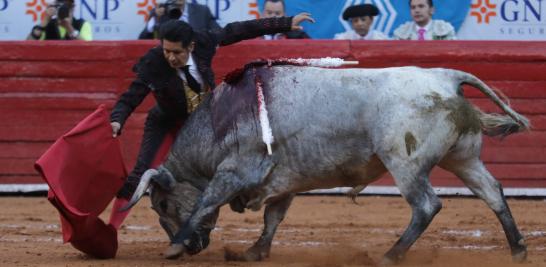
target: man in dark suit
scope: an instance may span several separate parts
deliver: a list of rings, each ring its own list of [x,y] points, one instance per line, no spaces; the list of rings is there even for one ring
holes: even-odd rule
[[[151,91],[156,99],[156,105],[148,112],[141,146],[136,164],[119,193],[117,197],[129,199],[134,192],[142,174],[149,168],[161,144],[168,132],[186,119],[198,103],[193,103],[194,98],[199,98],[200,94],[214,88],[214,75],[211,64],[218,45],[228,45],[247,39],[251,39],[262,35],[303,29],[299,24],[304,21],[315,21],[305,12],[292,17],[271,18],[230,23],[223,28],[213,31],[201,32],[193,31],[189,24],[179,20],[169,20],[160,27],[161,44],[149,50],[132,69],[138,75],[127,91],[122,95],[115,105],[111,114],[111,123],[114,137],[120,134],[121,129],[129,116]]]
[[[165,4],[161,4],[150,12],[150,16],[143,31],[139,34],[139,39],[158,39],[159,37],[158,31],[160,27],[160,25],[170,19],[179,19],[189,23],[194,31],[200,31],[217,30],[220,28],[210,10],[207,6],[194,3],[187,3],[186,0],[168,0]]]
[[[265,0],[263,10],[261,16],[263,18],[283,17],[286,16],[284,0]],[[304,31],[300,30],[292,30],[292,31],[281,33],[270,34],[262,36],[263,39],[269,40],[292,39],[306,39],[310,38]]]

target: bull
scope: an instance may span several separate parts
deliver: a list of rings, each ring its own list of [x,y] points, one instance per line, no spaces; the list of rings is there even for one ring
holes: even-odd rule
[[[152,207],[159,215],[159,222],[169,236],[171,244],[165,255],[172,260],[186,253],[194,254],[207,247],[220,207],[229,203],[232,209],[241,212],[246,208],[256,211],[265,205],[263,232],[255,244],[243,253],[228,253],[226,258],[236,260],[260,260],[269,255],[273,237],[296,192],[336,187],[353,187],[357,193],[388,171],[393,177],[396,185],[412,210],[411,221],[399,239],[383,256],[383,264],[395,264],[402,260],[406,252],[425,230],[442,206],[429,181],[430,170],[436,165],[458,176],[470,190],[493,210],[503,227],[514,261],[519,262],[526,260],[527,251],[523,236],[518,230],[504,196],[502,186],[487,170],[480,158],[483,134],[490,136],[504,136],[529,129],[529,121],[509,107],[483,82],[471,74],[451,69],[406,67],[378,69],[330,69],[304,66],[277,65],[249,67],[237,77],[218,86],[189,118],[180,132],[165,161],[160,167],[145,172],[129,205],[134,205],[150,186]],[[508,115],[488,114],[475,107],[463,97],[462,88],[464,84],[477,88]],[[259,105],[265,105],[274,140],[270,156],[261,138],[263,131]],[[256,92],[257,84],[263,92],[265,102],[260,104]]]

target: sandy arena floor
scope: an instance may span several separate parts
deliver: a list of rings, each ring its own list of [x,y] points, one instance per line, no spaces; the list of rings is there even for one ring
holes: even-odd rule
[[[275,239],[270,258],[260,263],[224,262],[224,246],[241,251],[252,244],[260,234],[262,226],[262,212],[249,212],[238,214],[224,208],[221,213],[217,228],[213,231],[211,245],[203,252],[195,256],[172,261],[163,259],[162,253],[168,246],[167,238],[157,222],[157,216],[149,207],[149,199],[145,198],[136,206],[120,233],[120,246],[117,258],[110,260],[98,260],[87,257],[67,244],[62,244],[57,212],[44,197],[0,197],[0,266],[205,266],[375,266],[390,246],[394,243],[405,228],[410,218],[410,211],[404,200],[399,197],[386,197],[366,196],[357,198],[359,205],[352,204],[347,197],[319,196],[301,196],[296,198],[285,220],[280,226]],[[529,252],[528,261],[522,264],[513,264],[504,234],[494,214],[480,200],[464,198],[443,198],[444,208],[437,216],[429,228],[408,253],[403,266],[546,266],[546,200],[508,200],[520,229],[526,238]]]

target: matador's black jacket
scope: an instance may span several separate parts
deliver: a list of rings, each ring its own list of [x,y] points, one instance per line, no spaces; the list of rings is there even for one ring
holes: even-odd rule
[[[159,109],[173,119],[184,121],[188,115],[185,93],[183,89],[183,81],[178,75],[176,70],[172,68],[164,57],[161,45],[148,51],[132,69],[138,75],[127,91],[123,94],[115,105],[111,114],[111,121],[118,122],[123,126],[126,120],[133,111],[144,99],[151,90],[154,95]],[[283,17],[281,18],[271,18],[230,23],[223,28],[207,32],[195,32],[195,45],[192,55],[205,84],[205,87],[214,88],[214,75],[211,65],[218,45],[222,46],[232,44],[242,40],[255,38],[263,35],[291,31],[292,17]]]

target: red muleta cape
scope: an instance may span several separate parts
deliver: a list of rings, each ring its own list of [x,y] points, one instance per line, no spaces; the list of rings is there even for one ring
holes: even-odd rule
[[[127,173],[122,156],[119,138],[112,138],[112,130],[109,119],[109,114],[103,104],[97,110],[88,116],[60,138],[36,161],[35,168],[49,185],[48,200],[59,210],[64,243],[69,242],[77,249],[85,253],[98,258],[114,258],[118,249],[117,231],[130,210],[125,212],[118,212],[128,201],[124,199],[115,199],[108,225],[97,216],[103,212],[121,187],[127,177]],[[163,160],[170,148],[181,125],[179,125],[168,133],[155,157],[152,167],[159,165]]]
[[[98,109],[79,123],[71,130],[56,141],[35,163],[35,167],[49,186],[48,200],[59,210],[64,243],[69,242],[78,250],[98,258],[111,258],[115,257],[118,245],[117,238],[117,229],[127,214],[120,213],[114,208],[111,215],[111,223],[107,225],[98,217],[106,208],[121,187],[127,176],[127,172],[122,157],[119,140],[112,137],[112,129],[110,125],[108,113],[102,104]],[[114,207],[123,205],[123,201],[117,199]]]

